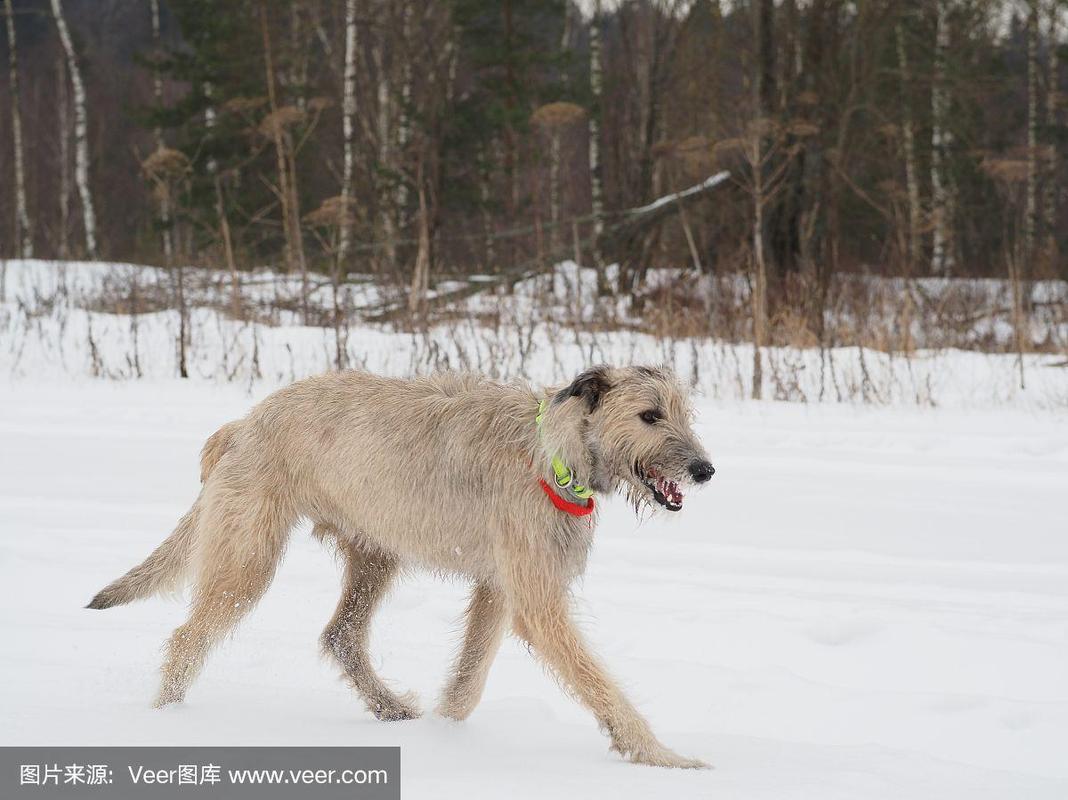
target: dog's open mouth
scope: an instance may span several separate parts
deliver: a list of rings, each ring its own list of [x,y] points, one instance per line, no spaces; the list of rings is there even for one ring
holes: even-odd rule
[[[640,465],[635,464],[635,472],[641,482],[652,494],[654,500],[669,511],[677,512],[683,508],[684,495],[676,481],[667,478],[652,468],[643,469]]]

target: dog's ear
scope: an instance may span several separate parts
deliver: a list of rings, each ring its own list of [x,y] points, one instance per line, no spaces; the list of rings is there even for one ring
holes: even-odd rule
[[[555,399],[560,402],[570,397],[580,397],[585,400],[588,410],[592,412],[598,407],[604,394],[612,388],[608,373],[608,367],[598,365],[579,374],[571,384],[558,392]]]

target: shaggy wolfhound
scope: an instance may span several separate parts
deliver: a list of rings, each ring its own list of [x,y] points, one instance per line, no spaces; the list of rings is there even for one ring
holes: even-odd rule
[[[582,373],[566,388],[540,393],[526,386],[497,384],[470,374],[444,374],[412,380],[391,379],[354,371],[327,374],[300,381],[271,395],[241,420],[226,424],[207,441],[202,454],[203,489],[173,533],[141,564],[94,596],[88,607],[102,610],[193,581],[190,616],[169,638],[157,706],[181,701],[210,649],[250,611],[270,584],[292,528],[303,516],[312,519],[316,536],[333,541],[345,562],[345,586],[335,614],[322,635],[323,650],[340,663],[348,680],[379,720],[405,720],[420,715],[410,696],[395,694],[373,670],[367,648],[371,615],[402,566],[413,565],[461,575],[473,581],[465,637],[437,711],[459,721],[475,709],[502,636],[511,628],[594,714],[617,752],[634,762],[673,767],[704,766],[663,746],[588,649],[569,617],[569,584],[584,571],[594,529],[594,492],[624,491],[635,506],[655,504],[676,512],[684,505],[681,485],[709,481],[714,471],[691,427],[692,413],[686,392],[666,369],[597,367]]]

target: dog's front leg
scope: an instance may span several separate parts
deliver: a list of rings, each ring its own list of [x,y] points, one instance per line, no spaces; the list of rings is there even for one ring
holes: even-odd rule
[[[611,739],[613,749],[633,762],[668,767],[693,768],[708,767],[703,762],[678,755],[660,743],[653,734],[648,724],[617,687],[588,649],[570,618],[566,594],[563,589],[534,584],[528,579],[515,584],[522,589],[512,599],[516,612],[513,623],[517,635],[527,641],[559,678],[594,714]]]

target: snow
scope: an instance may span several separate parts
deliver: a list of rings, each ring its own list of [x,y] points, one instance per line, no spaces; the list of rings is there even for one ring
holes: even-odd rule
[[[448,368],[471,370],[505,379],[518,377],[542,383],[564,382],[591,363],[665,363],[708,398],[739,401],[752,395],[752,345],[693,337],[657,337],[633,328],[622,299],[608,312],[619,326],[608,329],[596,319],[596,272],[565,261],[552,272],[524,279],[509,293],[488,291],[457,301],[450,316],[420,332],[387,325],[354,325],[347,335],[348,364],[383,374],[411,376]],[[170,299],[170,278],[161,270],[136,265],[12,260],[6,262],[0,310],[0,377],[65,379],[74,376],[163,379],[176,374],[177,312],[165,310],[136,314],[101,313],[97,307],[126,308],[132,279],[137,277],[141,307],[153,309],[152,298]],[[763,396],[780,400],[934,406],[976,409],[1007,406],[1037,410],[1068,409],[1068,376],[1063,351],[1068,338],[1068,283],[1048,282],[1033,285],[1033,297],[1043,302],[1035,317],[1036,337],[1054,352],[1025,353],[1022,358],[1026,388],[1021,388],[1017,356],[1010,352],[990,353],[939,348],[918,349],[910,355],[851,345],[825,348],[765,347]],[[263,379],[276,385],[333,368],[336,347],[332,328],[298,325],[299,278],[262,272],[242,277],[242,302],[258,321],[242,322],[229,319],[229,277],[224,273],[188,269],[190,312],[189,370],[192,377],[249,386]],[[950,305],[998,306],[1008,289],[1003,281],[922,281],[917,289]],[[369,313],[396,299],[363,278],[347,286],[350,307]],[[893,309],[905,289],[898,280],[865,278],[869,289]],[[994,344],[1013,338],[998,315],[974,323],[973,339],[995,336]],[[330,285],[319,284],[308,299],[313,313],[329,314]],[[688,275],[683,270],[652,270],[648,283],[654,287]],[[726,277],[707,291],[729,288],[741,303],[744,280]],[[894,327],[891,318],[849,322],[853,327]]]
[[[162,641],[183,618],[184,603],[159,598],[101,613],[81,608],[96,590],[148,554],[197,494],[197,453],[205,437],[272,389],[271,382],[178,381],[155,373],[141,381],[105,381],[44,369],[35,374],[24,361],[21,376],[0,381],[0,587],[2,744],[204,744],[401,745],[404,797],[595,797],[838,798],[1064,798],[1068,787],[1068,546],[1063,505],[1068,478],[1068,423],[1063,412],[1015,404],[941,407],[740,403],[708,395],[698,403],[699,430],[718,470],[708,487],[690,494],[680,515],[653,515],[639,524],[622,500],[606,500],[586,578],[576,588],[577,617],[593,645],[669,747],[713,763],[713,771],[668,771],[629,765],[610,753],[595,724],[513,640],[507,641],[492,671],[483,701],[468,722],[453,725],[428,714],[417,722],[376,722],[317,653],[316,637],[334,609],[341,578],[332,557],[300,530],[269,593],[235,636],[214,654],[182,707],[152,710]],[[466,587],[417,574],[399,584],[376,623],[371,645],[378,668],[399,688],[416,690],[431,709],[456,643]]]
[[[751,347],[719,341],[659,338],[628,329],[623,306],[618,331],[590,326],[595,274],[570,263],[520,282],[509,295],[492,291],[462,299],[452,321],[416,333],[387,325],[353,327],[347,352],[353,365],[402,376],[450,367],[543,383],[563,381],[595,361],[668,363],[696,387],[699,426],[718,472],[707,488],[689,494],[684,511],[637,520],[621,500],[606,499],[587,576],[575,589],[576,616],[595,649],[670,748],[712,762],[713,771],[677,772],[628,765],[611,753],[589,714],[564,695],[524,649],[509,639],[493,667],[483,702],[467,722],[453,725],[429,714],[414,723],[378,724],[318,654],[317,635],[333,612],[341,580],[333,557],[299,529],[271,590],[236,635],[215,653],[182,707],[152,710],[162,641],[184,618],[185,602],[162,598],[98,613],[82,608],[95,591],[142,559],[171,529],[197,493],[198,451],[207,436],[282,383],[331,367],[333,331],[297,325],[294,278],[260,272],[243,278],[242,297],[259,322],[234,322],[226,317],[227,275],[190,270],[190,381],[175,380],[176,313],[102,314],[97,304],[121,298],[135,276],[143,299],[170,290],[166,273],[135,265],[10,261],[4,264],[0,316],[0,622],[5,647],[0,667],[0,744],[203,744],[401,745],[405,798],[540,797],[895,798],[1064,798],[1068,792],[1068,555],[1064,503],[1068,474],[1068,375],[1062,352],[1025,354],[1026,389],[1020,388],[1016,356],[946,349],[917,350],[911,358],[853,346],[816,350],[765,348],[765,395],[804,403],[749,402]],[[415,689],[431,710],[457,642],[467,586],[416,573],[399,585],[375,624],[372,648],[377,667],[400,689]],[[1004,305],[1004,282],[924,280],[915,289],[959,304]],[[1063,282],[1033,287],[1045,310],[1038,337],[1064,342]],[[351,307],[368,310],[397,300],[367,279],[349,286]],[[857,278],[890,298],[906,289],[892,280]],[[986,322],[997,342],[1010,335],[997,315]],[[329,307],[329,287],[316,287],[312,308]],[[657,269],[650,282],[677,280],[684,273]]]

